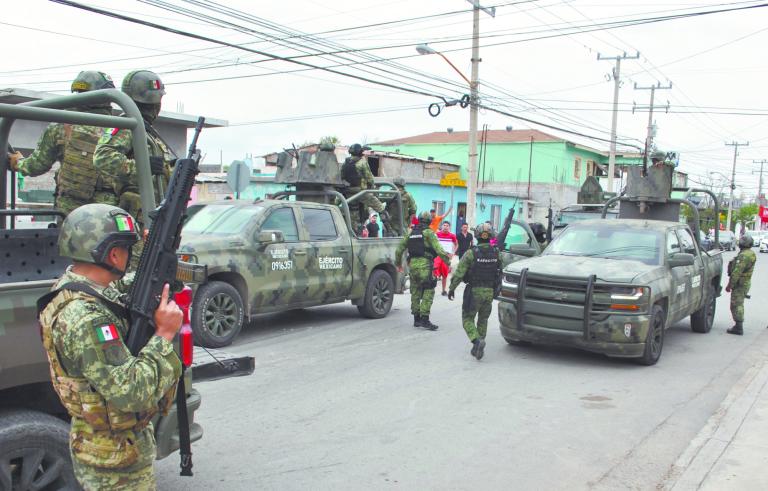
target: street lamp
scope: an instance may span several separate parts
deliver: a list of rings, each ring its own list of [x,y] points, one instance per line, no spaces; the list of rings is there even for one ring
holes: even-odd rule
[[[425,44],[416,45],[416,49],[419,54],[426,55],[436,54],[442,57],[467,83],[470,89],[470,111],[468,163],[467,170],[468,175],[467,184],[467,195],[466,222],[471,226],[475,226],[475,212],[477,169],[477,130],[478,122],[477,91],[477,73],[478,75],[477,62],[479,56],[475,56],[473,46],[472,73],[472,80],[467,78],[445,55]]]

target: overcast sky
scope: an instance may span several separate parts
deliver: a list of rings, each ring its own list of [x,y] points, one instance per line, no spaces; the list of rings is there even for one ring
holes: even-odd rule
[[[463,78],[437,55],[418,56],[414,46],[426,42],[443,53],[469,78],[472,8],[466,0],[333,0],[223,1],[232,12],[215,12],[216,4],[205,1],[167,0],[166,4],[201,13],[208,18],[195,18],[157,7],[151,1],[87,1],[89,5],[260,51],[256,53],[194,39],[41,0],[4,2],[0,24],[5,46],[0,72],[0,86],[66,92],[72,79],[82,68],[106,71],[119,83],[128,71],[141,68],[157,71],[167,86],[162,108],[229,120],[230,128],[206,130],[199,141],[209,161],[229,162],[248,153],[259,155],[329,135],[338,136],[344,144],[389,139],[436,131],[468,130],[469,110],[448,106],[436,119],[428,115],[427,106],[441,96],[452,100],[467,92]],[[657,146],[681,152],[682,167],[693,179],[718,188],[726,183],[718,173],[730,175],[734,149],[724,142],[750,142],[739,150],[737,165],[737,194],[756,195],[759,165],[752,160],[768,159],[768,55],[768,7],[685,17],[667,21],[640,23],[648,19],[759,5],[763,2],[627,0],[487,0],[483,5],[496,5],[496,18],[481,13],[480,91],[483,103],[506,112],[598,138],[610,139],[613,82],[607,79],[615,61],[597,61],[598,53],[608,57],[640,51],[640,59],[622,61],[618,132],[620,139],[640,146],[645,137],[648,113],[644,110],[632,113],[633,102],[647,107],[651,91],[633,88],[672,82],[672,89],[656,91]],[[533,127],[606,151],[608,143],[540,127],[489,111],[481,111],[479,121],[492,129]],[[268,56],[298,57],[302,62],[394,85],[387,87],[283,61],[268,60]],[[403,87],[430,95],[406,93]]]

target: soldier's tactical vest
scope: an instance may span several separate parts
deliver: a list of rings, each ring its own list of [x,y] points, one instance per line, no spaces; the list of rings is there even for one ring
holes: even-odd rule
[[[63,158],[58,176],[58,194],[78,200],[87,201],[91,200],[97,191],[106,190],[112,190],[113,186],[104,180],[101,173],[97,172],[93,164],[93,157],[96,145],[104,129],[92,126],[63,124],[64,134],[63,143],[64,147]]]
[[[468,276],[469,278],[468,283],[473,287],[494,288],[498,279],[499,263],[499,251],[497,247],[481,248],[475,245],[472,249],[474,257],[474,261],[472,265]]]
[[[93,296],[75,291],[61,290],[47,305],[40,314],[41,334],[44,347],[49,363],[53,387],[70,416],[84,421],[96,432],[110,432],[100,434],[94,433],[94,439],[99,438],[101,445],[85,441],[72,442],[73,451],[79,460],[91,465],[108,468],[126,467],[136,462],[138,455],[135,446],[125,441],[126,435],[120,433],[129,430],[137,432],[147,427],[151,420],[158,412],[158,408],[138,413],[121,411],[103,398],[89,383],[84,377],[69,377],[60,361],[53,340],[52,331],[55,327],[57,316],[72,300],[98,302]]]
[[[409,259],[417,257],[426,257],[429,259],[433,259],[435,255],[433,250],[429,247],[426,246],[423,232],[427,227],[420,223],[413,227],[411,234],[409,236],[407,244]]]
[[[341,170],[341,177],[349,183],[350,187],[357,188],[361,187],[361,178],[356,168],[356,164],[362,157],[347,157],[342,165]]]

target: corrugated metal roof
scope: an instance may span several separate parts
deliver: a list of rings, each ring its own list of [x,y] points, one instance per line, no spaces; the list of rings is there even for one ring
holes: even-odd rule
[[[422,144],[467,144],[469,137],[469,131],[455,131],[453,132],[436,132],[390,140],[380,142],[372,143],[374,145]],[[566,141],[565,139],[558,137],[533,129],[526,129],[522,130],[489,130],[487,133],[487,143],[517,143],[528,142],[532,139],[537,142],[548,141],[553,142]],[[480,143],[482,136],[482,132],[478,131],[478,143]]]

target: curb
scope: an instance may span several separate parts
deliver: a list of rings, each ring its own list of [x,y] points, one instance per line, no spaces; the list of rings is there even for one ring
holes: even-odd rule
[[[733,387],[719,407],[672,466],[660,488],[669,491],[680,491],[697,490],[704,484],[712,470],[733,440],[768,382],[768,365],[762,361],[750,367]]]

